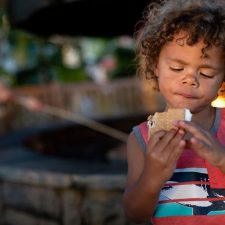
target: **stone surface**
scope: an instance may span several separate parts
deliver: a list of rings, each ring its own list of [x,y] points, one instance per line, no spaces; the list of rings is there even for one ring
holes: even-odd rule
[[[59,195],[55,189],[36,186],[26,185],[17,183],[13,183],[5,182],[2,187],[3,201],[5,205],[9,206],[23,210],[29,211],[33,211],[34,213],[41,214],[47,216],[51,218],[60,219],[61,213],[61,204]]]
[[[125,224],[125,219],[121,205],[121,193],[116,191],[98,190],[90,190],[88,191],[87,191],[82,210],[82,215],[84,216],[85,222],[86,224],[95,225],[101,224],[108,225],[120,225]]]
[[[94,169],[88,174],[88,163],[83,164],[79,161],[78,165],[73,161],[68,161],[61,159],[51,158],[27,151],[17,146],[14,152],[12,147],[7,153],[7,149],[0,148],[0,179],[0,224],[5,225],[94,225],[131,225],[124,215],[121,204],[121,199],[125,181],[125,176],[124,169],[122,173],[111,174],[103,168],[107,165],[101,164],[98,166],[92,165]],[[5,157],[5,161],[1,158],[1,154]],[[119,163],[114,165],[124,165]],[[82,164],[85,168],[81,168]],[[12,154],[13,152],[17,155]]]
[[[13,209],[6,209],[4,215],[1,216],[2,219],[3,217],[4,224],[15,225],[60,225],[60,223],[59,222],[47,219],[41,218],[36,217],[35,215],[29,214],[25,212]]]
[[[72,189],[67,189],[63,191],[62,196],[62,211],[63,209],[62,215],[63,225],[80,225],[82,220],[81,215],[81,207],[83,199],[82,193],[81,195],[80,192]]]

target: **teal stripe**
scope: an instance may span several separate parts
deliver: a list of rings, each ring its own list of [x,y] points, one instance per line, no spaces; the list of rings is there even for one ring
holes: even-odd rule
[[[222,211],[212,211],[207,214],[209,215],[216,215],[225,214],[225,210],[220,210]]]
[[[176,203],[166,203],[158,205],[155,212],[154,217],[158,218],[162,217],[175,216],[191,216],[193,215],[193,211],[191,207],[189,207]]]
[[[155,218],[159,218],[173,216],[191,216],[193,215],[193,211],[191,207],[189,207],[176,203],[165,203],[157,206],[154,216]],[[208,215],[223,215],[225,214],[225,210],[219,210],[217,211],[212,211],[207,214]]]

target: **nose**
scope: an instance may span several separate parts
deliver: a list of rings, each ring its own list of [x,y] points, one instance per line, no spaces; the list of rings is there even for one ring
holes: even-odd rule
[[[182,80],[182,84],[184,85],[188,85],[194,87],[198,87],[199,85],[199,83],[197,77],[194,75],[189,75],[185,76]]]

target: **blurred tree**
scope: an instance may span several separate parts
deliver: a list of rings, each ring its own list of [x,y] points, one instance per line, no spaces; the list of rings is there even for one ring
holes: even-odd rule
[[[78,37],[68,37],[64,36],[57,39],[61,41],[54,41],[54,37],[43,38],[21,30],[15,29],[11,29],[7,20],[7,16],[5,12],[4,4],[5,2],[0,0],[0,79],[4,79],[13,86],[30,85],[52,82],[52,81],[63,82],[75,82],[87,80],[93,80],[100,79],[96,77],[104,75],[106,80],[109,80],[132,76],[135,74],[135,66],[133,62],[134,58],[134,52],[132,44],[129,44],[129,47],[121,45],[120,38],[100,38]],[[125,38],[125,43],[130,43],[131,38]],[[95,71],[95,76],[90,75],[90,71]]]

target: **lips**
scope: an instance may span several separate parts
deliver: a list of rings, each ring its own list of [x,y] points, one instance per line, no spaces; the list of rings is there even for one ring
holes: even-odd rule
[[[197,97],[191,93],[188,93],[183,92],[179,93],[176,93],[176,95],[178,95],[184,98],[195,99],[197,99]]]

